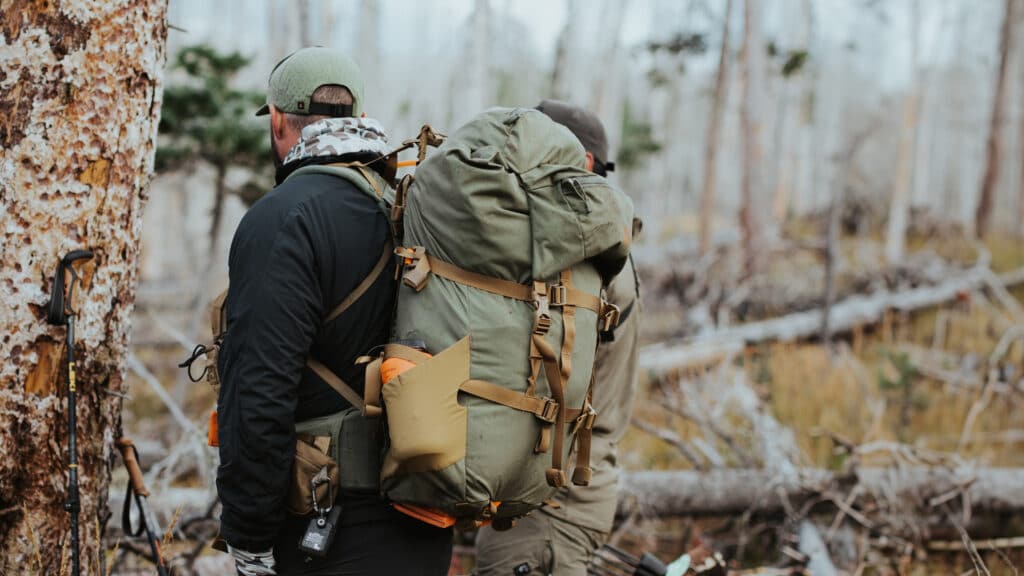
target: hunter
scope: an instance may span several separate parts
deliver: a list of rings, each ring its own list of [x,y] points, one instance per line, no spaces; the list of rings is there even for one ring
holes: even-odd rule
[[[593,474],[588,487],[570,486],[558,491],[551,504],[520,520],[509,531],[497,531],[489,527],[482,528],[477,535],[477,573],[481,576],[524,576],[532,574],[563,576],[583,576],[595,550],[602,545],[612,528],[616,508],[618,479],[617,446],[628,426],[637,384],[636,374],[639,328],[639,299],[638,282],[631,258],[607,288],[607,300],[618,306],[621,312],[618,326],[612,332],[602,333],[594,368],[593,403],[598,415],[593,430],[591,450]],[[602,176],[615,168],[608,160],[608,145],[604,126],[596,115],[578,107],[554,100],[545,100],[536,108],[556,122],[568,128],[583,145],[587,156],[587,169]],[[638,230],[640,221],[634,219],[634,235]]]
[[[312,504],[314,510],[333,510],[337,525],[332,541],[313,516],[289,513],[297,446],[296,425],[354,409],[321,374],[329,371],[361,393],[364,374],[356,358],[387,341],[395,293],[390,223],[372,196],[347,179],[318,168],[343,163],[356,166],[378,193],[387,181],[375,173],[388,151],[387,136],[379,123],[361,113],[365,104],[361,71],[351,59],[334,49],[304,48],[281,60],[271,72],[266,103],[256,114],[269,116],[277,186],[249,209],[234,234],[229,257],[230,286],[226,301],[227,329],[217,363],[221,381],[218,403],[220,464],[216,482],[222,504],[221,531],[240,575],[306,574],[341,575],[446,575],[451,556],[452,531],[429,526],[396,512],[378,496],[375,435],[368,426],[347,426],[339,463],[324,474],[343,472],[340,489]],[[362,491],[345,485],[353,473],[368,478]],[[305,552],[299,542],[326,547],[323,557]]]

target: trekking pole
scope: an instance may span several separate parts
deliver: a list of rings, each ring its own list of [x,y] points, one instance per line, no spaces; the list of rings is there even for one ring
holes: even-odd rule
[[[122,516],[122,527],[125,533],[134,536],[139,536],[144,529],[159,576],[169,576],[168,567],[160,549],[161,531],[147,503],[149,492],[145,485],[143,475],[138,460],[137,448],[129,438],[123,437],[116,442],[129,475],[129,479]],[[138,508],[141,524],[138,529],[132,530],[131,526],[130,515],[131,504],[133,496]]]
[[[75,287],[81,280],[74,267],[75,262],[83,259],[88,260],[93,258],[93,252],[86,250],[76,250],[67,254],[60,260],[54,277],[51,298],[48,308],[47,321],[53,325],[66,326],[66,345],[68,396],[68,486],[64,508],[71,514],[71,536],[72,576],[80,576],[79,514],[81,507],[79,493],[77,450],[76,390],[74,344],[74,328],[76,312],[72,306]],[[73,278],[65,296],[65,274],[68,270]]]

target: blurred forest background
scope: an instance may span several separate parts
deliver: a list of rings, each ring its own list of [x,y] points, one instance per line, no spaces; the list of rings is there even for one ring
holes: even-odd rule
[[[125,430],[137,440],[165,523],[176,517],[178,565],[215,574],[217,558],[202,548],[215,512],[215,453],[205,446],[205,419],[215,399],[204,384],[193,384],[177,366],[208,333],[206,304],[226,286],[227,245],[247,206],[272,186],[266,120],[253,117],[274,62],[300,46],[321,44],[348,50],[361,65],[367,78],[367,114],[382,121],[395,143],[414,135],[425,122],[446,133],[489,106],[532,106],[551,96],[590,108],[605,120],[617,169],[611,179],[630,193],[646,226],[635,251],[644,297],[641,395],[619,458],[629,471],[664,470],[663,476],[628,475],[614,542],[633,552],[653,551],[666,560],[701,543],[722,552],[735,568],[782,575],[806,568],[815,574],[1016,573],[1024,558],[1024,502],[1017,482],[1024,464],[1024,307],[1024,0],[265,0],[169,0],[168,64],[155,178],[144,217],[140,283],[134,317]],[[701,479],[732,469],[733,493],[711,497]],[[472,569],[471,537],[463,538],[452,573]],[[119,511],[121,481],[114,479],[111,505]]]

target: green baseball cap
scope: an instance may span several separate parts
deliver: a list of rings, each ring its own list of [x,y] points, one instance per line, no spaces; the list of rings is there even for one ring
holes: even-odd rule
[[[269,114],[271,105],[286,113],[305,115],[310,114],[321,114],[329,116],[358,116],[361,112],[364,83],[360,68],[353,60],[340,51],[324,47],[307,47],[294,52],[277,63],[270,75],[266,104],[256,112],[257,116]],[[325,85],[338,85],[346,87],[353,96],[353,104],[350,112],[347,106],[336,106],[309,102],[315,89]]]

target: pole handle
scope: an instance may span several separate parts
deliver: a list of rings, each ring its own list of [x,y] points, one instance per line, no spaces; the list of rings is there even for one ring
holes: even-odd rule
[[[80,278],[74,266],[78,260],[91,260],[94,256],[93,251],[80,249],[71,251],[59,260],[53,281],[51,297],[47,307],[47,321],[53,325],[67,325],[69,316],[74,315],[73,302],[75,286],[80,282]],[[72,277],[70,283],[67,287],[66,272],[70,272]]]
[[[116,441],[117,446],[120,451],[126,468],[129,474],[130,483],[133,489],[138,495],[148,497],[149,493],[145,485],[142,471],[137,458],[137,450],[131,439],[123,437]]]

